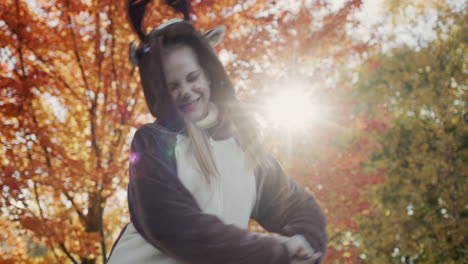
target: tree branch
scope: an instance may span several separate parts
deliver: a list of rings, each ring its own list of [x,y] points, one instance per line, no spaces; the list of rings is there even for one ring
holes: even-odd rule
[[[72,26],[72,20],[70,15],[67,11],[67,18],[69,26],[69,30],[72,38],[73,46],[73,52],[78,63],[79,69],[87,91],[91,91],[88,82],[84,69],[82,61],[80,56],[79,53],[78,43],[77,42],[75,33]],[[67,9],[69,6],[69,1],[68,0],[66,1]],[[87,95],[89,99],[89,95]]]
[[[26,43],[25,45],[34,55],[38,60],[39,61],[40,61],[45,65],[41,65],[38,67],[41,67],[46,74],[53,79],[61,83],[69,90],[73,97],[80,101],[83,105],[87,106],[86,102],[81,98],[75,92],[71,87],[64,79],[56,70],[45,66],[46,65],[51,63],[46,61],[43,56],[39,54],[31,47]]]
[[[66,248],[63,242],[59,242],[59,245],[62,250],[67,256],[74,264],[79,264]]]
[[[69,195],[67,191],[66,190],[62,188],[62,192],[67,198],[71,203],[76,212],[81,220],[82,220],[85,225],[86,223],[87,225],[88,221],[85,215],[83,214],[74,201],[73,197]]]

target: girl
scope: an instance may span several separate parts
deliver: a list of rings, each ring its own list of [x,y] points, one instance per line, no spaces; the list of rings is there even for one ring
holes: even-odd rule
[[[312,195],[286,175],[276,160],[262,150],[259,131],[251,116],[236,98],[233,86],[211,46],[216,44],[223,34],[224,28],[220,27],[204,35],[200,34],[190,22],[174,19],[145,35],[140,28],[147,1],[130,0],[130,15],[134,26],[142,41],[138,49],[132,51],[132,61],[138,65],[145,97],[149,110],[158,121],[144,125],[137,130],[131,144],[130,180],[128,187],[128,202],[131,222],[123,229],[112,250],[107,263],[161,263],[165,264],[188,263],[320,263],[324,256],[327,240],[325,217],[320,207]],[[274,236],[248,232],[248,222],[252,217],[267,230],[282,235]],[[188,20],[188,10],[183,1],[174,1],[183,7],[184,17]]]

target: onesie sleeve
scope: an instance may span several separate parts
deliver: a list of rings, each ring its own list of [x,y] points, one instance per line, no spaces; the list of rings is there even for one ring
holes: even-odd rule
[[[325,254],[328,238],[326,231],[326,218],[320,206],[312,194],[307,191],[286,174],[280,164],[272,157],[268,155],[268,162],[269,166],[262,167],[258,166],[255,171],[257,186],[257,200],[252,214],[252,218],[268,231],[277,233],[287,236],[292,236],[298,234],[303,235],[314,250],[322,253],[322,257],[316,263],[321,263]]]
[[[189,191],[185,188],[177,176],[175,159],[169,138],[159,131],[148,126],[143,126],[136,132],[131,145],[131,153],[129,173],[130,177],[128,188],[128,200],[131,220],[137,230],[145,240],[163,252],[185,263],[197,264],[218,263],[236,263],[245,264],[264,263],[277,264],[290,263],[288,252],[286,247],[276,239],[259,235],[237,227],[233,225],[226,225],[219,217],[202,212],[196,201]]]

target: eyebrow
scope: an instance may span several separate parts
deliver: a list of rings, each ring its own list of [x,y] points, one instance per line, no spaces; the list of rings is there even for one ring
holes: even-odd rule
[[[192,74],[198,73],[201,71],[198,69],[189,73],[188,74],[187,76],[194,75]]]

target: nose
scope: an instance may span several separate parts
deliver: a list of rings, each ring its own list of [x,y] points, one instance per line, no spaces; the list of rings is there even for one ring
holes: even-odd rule
[[[179,97],[182,102],[186,102],[190,100],[191,99],[191,95],[192,91],[191,86],[189,83],[185,82],[182,84],[181,85]]]

